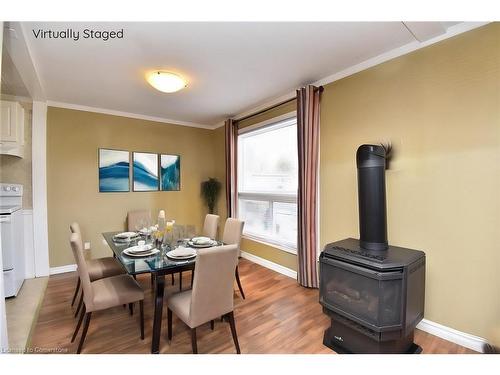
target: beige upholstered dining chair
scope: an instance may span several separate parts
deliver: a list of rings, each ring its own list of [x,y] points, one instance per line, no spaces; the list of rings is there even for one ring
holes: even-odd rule
[[[129,231],[136,231],[137,229],[136,227],[140,225],[146,225],[140,222],[147,223],[147,225],[151,225],[152,220],[151,215],[151,211],[149,210],[135,210],[133,211],[129,211],[127,215],[127,227]]]
[[[88,267],[83,255],[83,246],[81,236],[77,233],[72,233],[70,239],[73,254],[78,267],[78,272],[82,287],[84,302],[83,309],[73,335],[71,342],[74,342],[82,322],[85,316],[85,321],[80,341],[76,352],[80,354],[89,326],[92,312],[98,311],[125,304],[129,304],[132,312],[133,303],[139,302],[140,308],[140,325],[141,339],[144,339],[144,319],[143,307],[144,293],[142,289],[139,285],[130,275],[124,274],[103,278],[95,281],[91,281]]]
[[[119,261],[115,258],[111,257],[102,257],[104,258],[92,259],[86,262],[90,280],[95,281],[104,278],[126,273]],[[82,232],[79,223],[75,222],[70,225],[70,231],[73,233],[77,233],[82,239]],[[71,306],[73,306],[76,300],[81,284],[80,277],[78,277],[77,284],[72,300]],[[83,304],[83,293],[82,293],[74,316],[77,316]]]
[[[240,246],[244,222],[240,220],[232,218],[228,218],[226,221],[223,234],[222,242],[227,245],[233,244],[237,245],[238,251],[238,257],[240,254]],[[239,276],[238,266],[236,266],[235,275],[238,287],[242,298],[245,299],[245,295],[243,290]]]
[[[234,320],[233,286],[234,274],[238,259],[238,249],[236,245],[225,245],[217,247],[198,250],[196,261],[196,272],[194,277],[192,289],[172,295],[167,301],[168,337],[172,341],[172,312],[191,328],[192,349],[194,354],[198,352],[197,347],[196,328],[205,323],[210,322],[213,331],[215,319],[224,315],[229,321],[232,334],[237,353],[240,354],[240,350]]]
[[[204,223],[202,234],[204,236],[208,237],[212,239],[216,239],[217,235],[217,231],[220,217],[217,215],[211,214],[207,214],[205,218]]]

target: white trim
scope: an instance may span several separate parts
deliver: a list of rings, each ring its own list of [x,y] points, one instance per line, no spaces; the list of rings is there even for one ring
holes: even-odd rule
[[[75,264],[70,264],[68,265],[56,267],[51,267],[50,270],[50,275],[54,275],[64,273],[73,272],[77,270],[77,265]]]
[[[33,197],[33,235],[35,266],[35,277],[49,276],[49,270],[48,230],[47,201],[46,150],[47,103],[33,100],[32,129],[32,181],[33,187],[32,191]]]
[[[416,328],[451,342],[478,352],[484,352],[484,345],[489,342],[483,338],[466,333],[457,330],[428,320],[424,318],[417,326]]]
[[[255,131],[259,129],[266,130],[274,130],[278,129],[282,127],[290,126],[296,123],[296,115],[297,115],[296,111],[292,111],[282,115],[274,117],[264,121],[244,127],[245,128],[238,129],[238,135],[241,136],[246,134],[250,132],[256,134]]]
[[[241,256],[246,259],[262,266],[289,277],[296,279],[297,277],[297,272],[293,270],[278,264],[252,254],[241,250]]]
[[[99,113],[130,118],[138,119],[175,125],[185,126],[199,128],[208,129],[212,130],[215,128],[212,125],[201,124],[158,117],[141,114],[126,112],[103,108],[80,105],[76,104],[53,101],[50,100],[46,102],[48,106],[69,109],[90,112]]]
[[[310,84],[317,86],[328,84],[393,59],[415,51],[444,40],[485,25],[491,23],[489,22],[462,22],[456,25],[449,27],[444,34],[438,36],[422,42],[416,40],[407,44],[347,68],[341,71],[328,76]],[[232,117],[235,120],[248,116],[285,101],[291,99],[296,96],[296,90],[274,98],[250,108]],[[213,125],[214,130],[224,125],[224,122]]]
[[[5,298],[4,289],[4,279],[3,272],[0,272],[0,351],[2,351],[9,348],[8,332],[6,314]],[[1,230],[0,232],[0,269],[3,270],[3,263],[2,251]],[[4,41],[3,40],[3,35],[4,23],[0,19],[0,40]],[[0,56],[2,55],[3,43],[0,43]],[[0,58],[0,77],[1,75],[2,62]]]
[[[23,216],[24,244],[25,273],[25,279],[30,279],[35,277],[35,256],[34,252],[33,229],[33,209],[23,209],[22,212]]]

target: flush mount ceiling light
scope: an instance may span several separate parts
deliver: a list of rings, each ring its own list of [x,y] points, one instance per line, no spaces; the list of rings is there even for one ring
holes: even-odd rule
[[[180,76],[174,73],[166,71],[154,71],[147,74],[146,78],[149,84],[158,90],[167,93],[171,93],[176,92],[188,86],[187,85],[186,81]]]

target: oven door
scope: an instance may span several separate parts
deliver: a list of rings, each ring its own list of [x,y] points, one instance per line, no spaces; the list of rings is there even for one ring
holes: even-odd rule
[[[320,303],[328,309],[367,327],[379,332],[387,330],[402,328],[403,308],[403,269],[393,270],[386,272],[377,271],[326,257],[322,255],[320,259]]]

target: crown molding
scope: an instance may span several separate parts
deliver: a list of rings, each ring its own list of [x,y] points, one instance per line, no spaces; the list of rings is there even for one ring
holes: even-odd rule
[[[370,68],[385,62],[439,42],[455,36],[480,27],[490,23],[490,21],[484,22],[463,22],[448,28],[445,33],[421,42],[416,39],[414,41],[397,48],[374,57],[340,71],[311,83],[310,84],[317,86],[328,84]],[[258,112],[264,109],[275,105],[282,101],[290,99],[296,95],[295,89],[292,91],[249,108],[238,114],[231,117],[235,120]],[[214,130],[224,125],[224,121],[213,125]]]
[[[50,100],[46,102],[48,106],[69,109],[90,112],[99,113],[117,116],[150,121],[182,126],[192,127],[212,130],[214,127],[210,125],[194,123],[190,122],[182,121],[160,117],[146,115],[103,108],[87,106],[69,103],[53,101]]]

